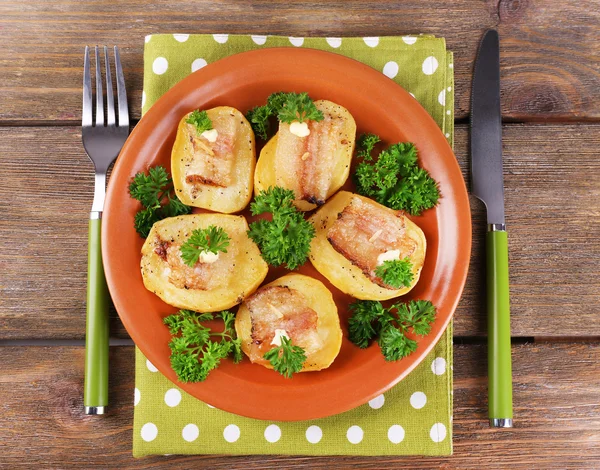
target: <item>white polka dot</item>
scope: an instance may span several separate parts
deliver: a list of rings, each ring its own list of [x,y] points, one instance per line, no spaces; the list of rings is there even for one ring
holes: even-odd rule
[[[374,47],[376,47],[379,43],[379,37],[364,37],[363,39],[366,45],[373,48]]]
[[[405,432],[402,426],[398,425],[393,425],[389,428],[388,433],[388,438],[393,444],[397,444],[403,441],[403,440],[405,436]]]
[[[199,436],[199,428],[194,424],[188,424],[183,428],[182,432],[182,436],[184,440],[188,442],[192,442],[198,438]]]
[[[271,443],[274,443],[278,441],[281,437],[281,430],[278,425],[272,424],[267,427],[264,432],[264,436],[267,441]]]
[[[189,34],[173,34],[174,39],[181,43],[187,41],[189,37]]]
[[[431,75],[437,70],[438,66],[438,62],[436,58],[432,56],[428,56],[424,61],[422,65],[422,69],[423,73],[427,75]]]
[[[207,65],[207,64],[206,60],[202,58],[198,58],[193,61],[191,67],[192,72],[194,72],[202,68]]]
[[[144,424],[141,429],[141,436],[144,441],[149,442],[153,441],[157,436],[158,432],[158,430],[155,424],[154,424],[150,422],[145,424]]]
[[[299,47],[303,45],[304,39],[303,37],[289,37],[289,40],[291,44],[297,47]]]
[[[452,90],[452,87],[448,87],[447,90],[449,92],[453,91]]]
[[[353,444],[357,444],[361,442],[363,439],[364,434],[363,429],[356,425],[353,425],[348,429],[347,434],[347,438],[349,442]]]
[[[450,63],[449,66],[449,68],[453,69],[453,63]]]
[[[445,106],[446,90],[443,90],[439,93],[438,98],[438,102],[443,106]]]
[[[334,48],[338,48],[341,46],[342,42],[342,38],[326,38],[326,42],[332,47]]]
[[[208,407],[212,409],[215,409],[215,407],[209,404],[207,404]]]
[[[213,37],[216,42],[222,44],[226,43],[228,40],[228,34],[213,34]]]
[[[393,79],[398,73],[399,68],[397,63],[393,61],[388,61],[384,66],[383,71],[384,75],[385,75],[390,78]]]
[[[163,74],[167,71],[168,67],[168,62],[166,58],[162,57],[159,57],[154,60],[152,67],[154,73],[158,75],[162,75]]]
[[[168,390],[165,394],[164,399],[165,403],[170,407],[173,407],[178,406],[182,398],[181,392],[178,390],[174,388]]]
[[[430,431],[430,436],[433,441],[437,443],[441,442],[445,439],[446,435],[446,428],[444,424],[440,423],[435,423],[432,427]]]
[[[149,43],[152,37],[152,35],[146,35],[145,38],[145,43]]]
[[[410,398],[410,403],[412,407],[416,409],[420,409],[424,407],[427,401],[427,399],[426,395],[422,392],[418,391],[413,393]]]
[[[255,44],[256,43],[258,45],[263,45],[266,43],[267,37],[268,36],[262,35],[252,35],[251,38]]]
[[[445,136],[446,138],[450,138],[450,134],[448,133],[446,133]],[[435,371],[434,372],[435,374]]]
[[[417,39],[417,37],[411,36],[405,36],[403,37],[402,38],[403,42],[404,42],[409,45],[416,43]]]
[[[137,406],[139,403],[141,398],[141,394],[139,389],[135,387],[134,392],[134,406]]]
[[[436,375],[442,375],[445,373],[446,369],[446,361],[443,357],[438,357],[432,362],[431,366],[432,372]],[[448,133],[447,136],[449,136]]]
[[[318,443],[322,439],[323,433],[320,427],[315,425],[311,425],[311,426],[307,428],[305,435],[308,442],[314,444]]]
[[[383,406],[385,402],[385,398],[383,394],[381,394],[368,402],[370,407],[374,409],[378,409],[382,407]]]
[[[414,94],[410,92],[409,93],[412,97],[416,99]]]
[[[154,373],[159,371],[158,370],[149,360],[146,360],[146,366],[149,371]]]
[[[446,113],[447,115],[451,115],[451,111],[449,110],[447,110]]]
[[[240,430],[238,426],[233,424],[230,424],[225,428],[223,432],[223,436],[226,441],[231,443],[235,442],[239,439],[240,435]]]
[[[142,105],[141,103],[142,108],[144,107],[146,100],[146,95],[144,90],[142,93]]]

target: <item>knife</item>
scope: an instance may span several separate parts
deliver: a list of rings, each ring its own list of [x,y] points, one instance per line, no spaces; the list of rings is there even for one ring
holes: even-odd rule
[[[499,37],[496,30],[490,29],[485,33],[480,45],[475,65],[472,89],[471,132],[471,163],[472,193],[485,204],[487,212],[486,255],[486,274],[488,329],[488,370],[489,418],[491,427],[513,427],[511,346],[507,234],[505,223],[502,153],[502,123],[500,101]]]

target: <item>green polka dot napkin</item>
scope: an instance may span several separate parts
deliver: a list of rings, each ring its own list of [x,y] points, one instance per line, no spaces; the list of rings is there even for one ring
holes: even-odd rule
[[[303,422],[269,422],[241,417],[212,407],[188,395],[167,379],[136,349],[136,384],[134,400],[133,453],[135,457],[156,454],[238,454],[331,455],[448,455],[452,452],[452,329],[450,326],[427,358],[407,377],[390,390],[358,408],[336,416]],[[249,50],[270,47],[305,47],[335,52],[358,60],[380,71],[410,92],[433,117],[451,144],[453,140],[453,72],[452,53],[446,51],[444,39],[429,36],[343,38],[312,38],[216,34],[212,35],[163,34],[146,37],[144,57],[144,88],[142,98],[142,112],[146,111],[168,89],[189,74],[225,56]]]

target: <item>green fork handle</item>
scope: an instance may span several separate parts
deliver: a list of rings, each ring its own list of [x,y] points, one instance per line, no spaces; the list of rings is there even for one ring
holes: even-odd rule
[[[486,236],[486,251],[488,328],[489,419],[492,427],[512,427],[513,412],[512,407],[512,377],[509,288],[508,261],[508,243],[506,230],[489,231]]]
[[[101,228],[102,222],[101,213],[92,212],[92,216],[99,216],[89,219],[87,298],[86,323],[85,373],[84,386],[84,405],[86,414],[103,414],[108,403],[108,363],[109,341],[109,326],[108,303],[109,296],[102,263],[101,248]]]

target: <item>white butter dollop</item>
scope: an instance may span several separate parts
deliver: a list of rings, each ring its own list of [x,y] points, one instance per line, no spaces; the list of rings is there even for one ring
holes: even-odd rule
[[[389,250],[379,255],[377,259],[377,266],[381,265],[386,261],[400,260],[400,255],[401,253],[399,249],[394,249],[396,250]]]
[[[271,340],[271,345],[281,346],[282,341],[282,337],[289,339],[289,337],[285,329],[275,329],[275,335],[272,341]]]
[[[213,129],[205,131],[200,135],[209,141],[209,142],[213,143],[217,140],[218,134],[218,130],[213,128]]]
[[[217,261],[219,257],[219,253],[215,253],[208,251],[202,251],[199,256],[199,260],[202,264],[203,263],[211,264]]]
[[[305,137],[309,135],[310,131],[306,122],[302,122],[294,121],[290,124],[289,128],[290,132],[295,135],[299,137]]]

